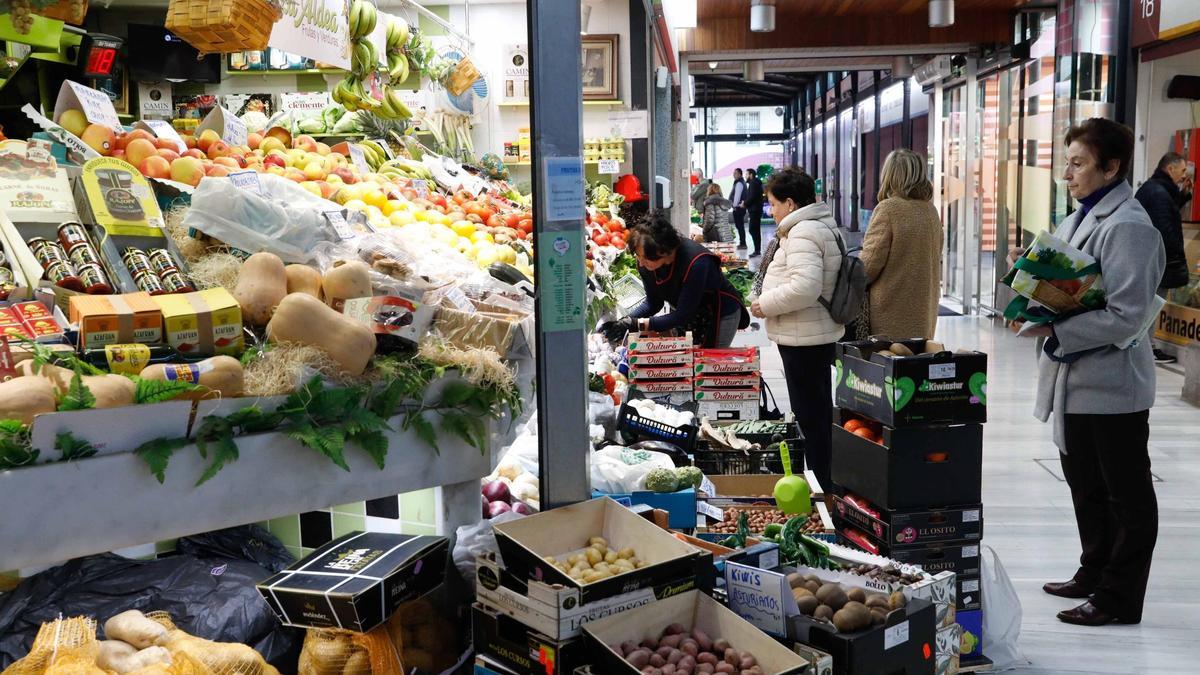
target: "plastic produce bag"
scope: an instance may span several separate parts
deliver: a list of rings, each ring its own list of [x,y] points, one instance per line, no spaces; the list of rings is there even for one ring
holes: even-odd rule
[[[258,526],[247,526],[228,532],[217,532],[178,540],[178,554],[155,560],[132,560],[108,553],[76,559],[22,580],[14,590],[0,596],[0,670],[28,653],[42,624],[59,618],[83,616],[103,620],[129,609],[167,612],[182,630],[202,639],[247,644],[283,672],[294,672],[303,632],[282,626],[254,586],[274,573],[282,561],[292,561],[280,542]],[[260,553],[247,556],[229,554],[257,549]],[[239,532],[245,534],[245,544],[233,543]]]
[[[995,550],[989,546],[982,546],[985,555],[981,555],[981,592],[985,605],[982,624],[982,653],[993,662],[993,670],[1001,670],[1026,665],[1030,662],[1024,657],[1018,646],[1022,615],[1022,609],[1018,595]]]
[[[275,254],[288,263],[308,263],[312,258],[312,251],[319,242],[338,242],[341,238],[324,215],[325,211],[341,211],[340,207],[309,192],[293,181],[271,174],[257,174],[263,195],[238,187],[232,181],[202,179],[193,194],[191,205],[182,223],[184,227],[193,228],[234,248],[251,252],[267,251]]]
[[[501,514],[489,520],[483,520],[476,524],[462,526],[456,529],[455,544],[452,555],[455,566],[469,586],[474,587],[476,572],[476,558],[487,553],[498,553],[493,528],[494,524],[506,522],[524,517],[512,511]]]
[[[611,445],[592,454],[590,472],[592,489],[611,494],[623,494],[644,489],[644,481],[647,474],[656,467],[674,470],[675,464],[669,455],[659,452],[644,450],[635,450],[617,445]]]

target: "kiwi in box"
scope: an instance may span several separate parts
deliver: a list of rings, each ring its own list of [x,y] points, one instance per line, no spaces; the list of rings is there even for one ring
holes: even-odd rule
[[[711,589],[713,582],[712,554],[688,545],[609,498],[604,497],[555,509],[493,526],[503,566],[516,576],[580,589],[580,602],[586,604],[631,591],[685,581],[697,588]]]

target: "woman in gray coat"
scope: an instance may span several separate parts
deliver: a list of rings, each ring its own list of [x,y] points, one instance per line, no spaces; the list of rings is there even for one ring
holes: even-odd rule
[[[1113,622],[1140,623],[1159,517],[1148,457],[1148,416],[1155,399],[1155,369],[1150,341],[1145,333],[1155,291],[1164,271],[1165,255],[1162,241],[1125,179],[1135,143],[1130,128],[1108,120],[1092,118],[1067,132],[1065,182],[1080,208],[1060,225],[1054,234],[1097,260],[1108,303],[1104,308],[1080,313],[1025,332],[1045,339],[1039,342],[1036,416],[1044,422],[1053,417],[1054,438],[1073,502],[1082,548],[1080,567],[1070,581],[1046,583],[1043,590],[1055,596],[1088,600],[1057,615],[1066,623],[1097,626]]]
[[[701,208],[702,229],[705,242],[721,242],[725,240],[722,234],[723,226],[727,226],[729,219],[729,213],[733,206],[731,202],[723,197],[721,187],[714,183],[708,186]]]

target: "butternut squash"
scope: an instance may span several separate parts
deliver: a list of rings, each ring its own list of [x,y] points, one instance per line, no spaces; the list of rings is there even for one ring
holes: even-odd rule
[[[31,424],[36,414],[55,412],[57,405],[56,388],[49,378],[20,376],[6,382],[0,383],[0,419],[14,419],[26,424]]]
[[[17,364],[16,369],[20,376],[38,376],[48,379],[59,393],[65,393],[74,374],[72,370],[51,364],[42,364],[35,373],[33,359],[28,359]]]
[[[201,389],[176,397],[182,400],[198,400],[208,398],[241,396],[244,388],[244,370],[240,362],[233,357],[220,355],[192,364],[153,364],[145,368],[140,375],[143,379],[162,381],[181,381],[200,385]]]
[[[82,384],[96,397],[95,408],[109,408],[131,405],[135,402],[136,386],[134,381],[122,375],[106,374],[104,375],[82,376]],[[57,395],[61,396],[67,393],[74,374],[72,370],[51,364],[44,364],[34,373],[32,360],[28,360],[17,364],[17,370],[23,376],[17,379],[24,379],[31,376],[40,378],[50,383]]]
[[[336,261],[323,277],[322,286],[326,304],[339,312],[343,311],[345,301],[352,298],[368,297],[372,295],[372,289],[369,266],[361,261]]]
[[[306,293],[320,299],[322,282],[320,272],[314,268],[303,264],[290,264],[285,267],[288,294],[297,292]]]
[[[241,307],[244,322],[253,326],[264,326],[270,319],[274,309],[287,293],[287,277],[283,261],[276,255],[266,252],[260,252],[250,256],[242,266],[233,295]]]
[[[318,347],[326,351],[344,370],[353,375],[361,375],[375,352],[376,336],[368,326],[344,315],[309,295],[304,293],[288,294],[279,305],[266,328],[268,340],[275,342],[295,342]]]

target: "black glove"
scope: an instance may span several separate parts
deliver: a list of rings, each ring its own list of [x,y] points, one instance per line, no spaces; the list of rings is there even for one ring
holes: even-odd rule
[[[605,337],[609,342],[616,343],[623,341],[626,335],[631,332],[636,331],[637,320],[631,317],[628,317],[603,323],[599,328],[599,332],[603,333]]]

